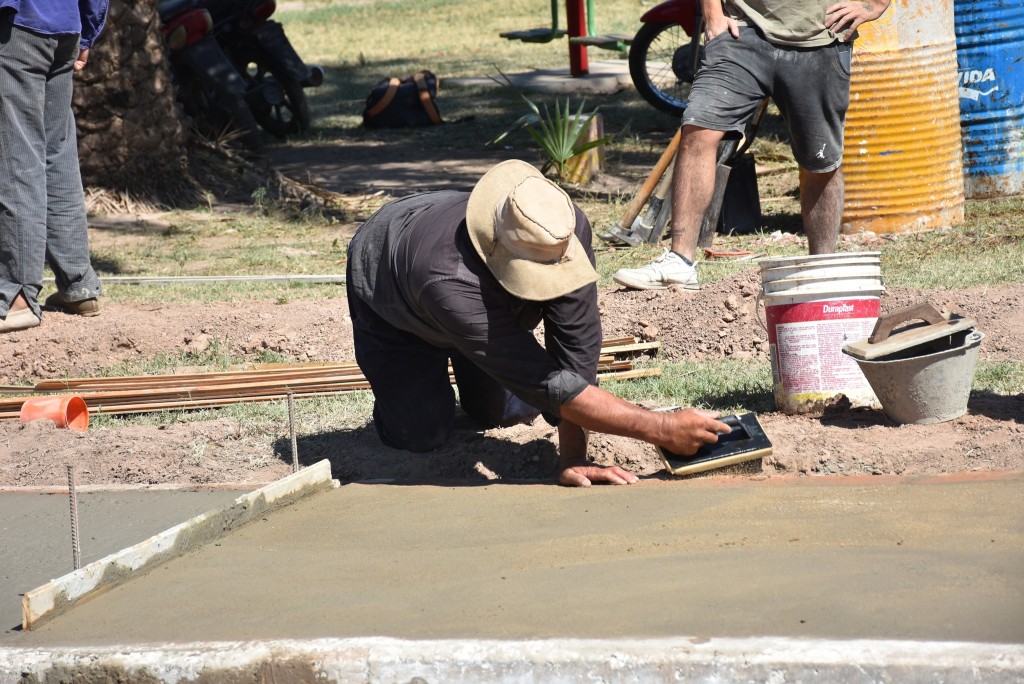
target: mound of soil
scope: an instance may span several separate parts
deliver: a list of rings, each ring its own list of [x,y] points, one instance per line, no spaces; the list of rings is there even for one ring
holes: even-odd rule
[[[244,358],[268,349],[304,361],[340,361],[353,359],[351,329],[344,297],[323,302],[241,303],[203,305],[106,303],[102,316],[89,319],[48,312],[41,327],[5,336],[0,384],[88,375],[98,368],[187,348],[200,351],[215,343]],[[291,460],[287,426],[261,440],[244,432],[234,419],[221,418],[208,421],[111,427],[81,433],[57,429],[48,420],[22,425],[15,420],[0,421],[0,486],[65,486],[67,463],[75,463],[79,485],[110,485],[253,483],[273,480],[290,472]],[[760,464],[713,471],[704,477],[883,474],[930,475],[954,472],[1024,470],[1024,394],[1008,396],[974,392],[966,416],[936,425],[896,426],[880,411],[832,407],[823,414],[791,416],[767,411],[759,416],[775,451]],[[299,400],[299,452],[303,464],[329,458],[335,477],[344,480],[434,481],[549,480],[555,471],[557,432],[541,420],[512,428],[478,432],[466,421],[443,448],[424,456],[382,447],[370,424],[340,432],[303,430],[303,401]],[[661,359],[667,362],[720,358],[767,359],[767,340],[759,321],[757,270],[752,268],[697,291],[636,292],[604,287],[599,295],[606,338],[630,335],[662,341]],[[986,335],[980,358],[990,361],[1024,358],[1024,284],[946,292],[892,289],[881,297],[886,312],[926,299],[941,309],[973,317]],[[591,456],[600,463],[617,463],[643,476],[664,477],[661,461],[652,446],[619,436],[591,435]]]

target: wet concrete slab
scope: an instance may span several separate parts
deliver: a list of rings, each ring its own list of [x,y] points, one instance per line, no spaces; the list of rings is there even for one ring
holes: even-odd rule
[[[73,560],[69,496],[65,493],[34,493],[5,491],[0,493],[0,630],[9,630],[21,624],[21,594],[73,570]],[[221,489],[217,490],[129,491],[101,491],[83,492],[78,495],[78,513],[81,563],[85,565],[145,539],[198,514],[230,502],[245,490]]]
[[[569,490],[551,486],[500,484],[476,487],[352,485],[310,496],[89,601],[33,631],[0,635],[0,646],[25,648],[226,640],[391,637],[400,639],[697,638],[773,637],[1024,643],[1024,474],[988,481],[936,481],[875,484],[772,480],[724,486],[700,482],[647,482],[634,486]]]

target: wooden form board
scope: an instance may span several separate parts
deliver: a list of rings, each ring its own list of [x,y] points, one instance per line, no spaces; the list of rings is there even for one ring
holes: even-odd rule
[[[229,505],[197,516],[135,545],[114,553],[26,593],[22,602],[23,616],[22,629],[28,630],[66,611],[79,601],[107,590],[186,552],[211,541],[255,518],[262,516],[268,509],[289,503],[305,495],[333,487],[329,461],[323,460],[317,463],[236,499]]]

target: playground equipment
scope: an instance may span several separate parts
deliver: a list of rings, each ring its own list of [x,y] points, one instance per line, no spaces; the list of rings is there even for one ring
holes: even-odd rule
[[[545,43],[568,36],[570,65],[570,71],[573,76],[583,76],[589,72],[588,58],[586,48],[591,46],[625,53],[632,39],[632,35],[618,34],[598,35],[594,27],[594,0],[565,0],[567,23],[567,31],[559,28],[559,0],[551,0],[551,27],[541,27],[517,31],[502,32],[498,35],[503,38],[531,43]]]

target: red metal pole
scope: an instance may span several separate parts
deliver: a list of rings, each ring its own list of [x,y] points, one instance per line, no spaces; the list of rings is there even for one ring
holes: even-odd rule
[[[566,0],[568,38],[583,36],[587,35],[586,28],[586,16],[584,0]],[[570,40],[568,45],[571,75],[575,77],[585,75],[589,73],[587,46],[573,44]]]

